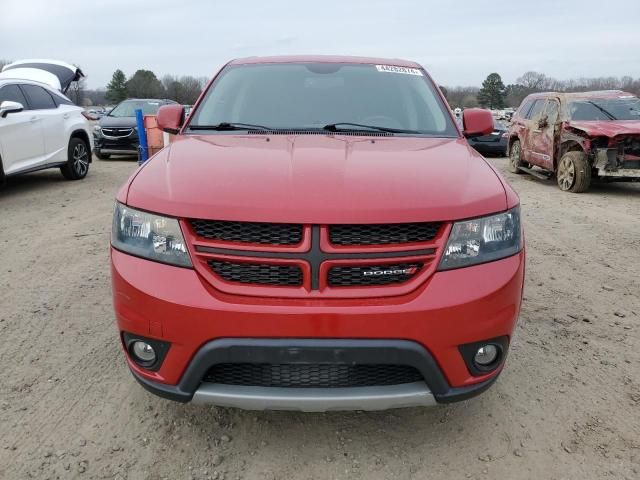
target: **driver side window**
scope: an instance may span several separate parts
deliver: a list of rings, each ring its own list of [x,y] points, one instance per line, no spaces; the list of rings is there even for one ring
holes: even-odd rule
[[[547,122],[550,126],[556,123],[558,117],[559,107],[559,102],[554,99],[548,99],[544,112],[545,117],[546,116]]]
[[[6,85],[0,88],[0,104],[5,101],[10,101],[17,102],[23,105],[24,109],[27,110],[28,108],[28,104],[22,92],[18,86],[13,84],[9,85]]]
[[[541,117],[540,116],[544,109],[545,104],[545,100],[543,99],[536,99],[531,109],[528,113],[526,118],[530,120],[536,120]]]

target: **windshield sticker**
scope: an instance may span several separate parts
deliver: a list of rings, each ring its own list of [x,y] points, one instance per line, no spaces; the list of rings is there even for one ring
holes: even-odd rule
[[[421,70],[414,68],[403,67],[399,66],[385,65],[376,65],[376,67],[379,72],[396,73],[412,75],[423,76],[423,74]]]

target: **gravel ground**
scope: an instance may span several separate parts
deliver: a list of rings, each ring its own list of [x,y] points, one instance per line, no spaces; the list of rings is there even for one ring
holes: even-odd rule
[[[375,413],[308,414],[281,412],[253,412],[177,404],[154,397],[139,387],[129,374],[119,346],[113,320],[108,263],[109,230],[114,193],[136,167],[133,161],[95,161],[88,178],[80,182],[65,182],[56,170],[12,179],[0,196],[0,479],[48,478],[173,479],[407,478],[452,479],[464,478],[555,479],[640,479],[640,185],[618,184],[599,186],[582,195],[563,194],[550,182],[504,173],[521,196],[528,248],[527,280],[524,304],[506,370],[493,388],[471,401],[429,409],[409,409]],[[506,173],[507,159],[490,159]]]

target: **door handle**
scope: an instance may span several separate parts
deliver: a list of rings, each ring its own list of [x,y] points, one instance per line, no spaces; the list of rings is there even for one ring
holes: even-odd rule
[[[70,116],[71,115],[67,113],[66,112],[63,116],[64,119],[68,119]]]
[[[39,120],[39,117],[35,116],[32,117],[28,120],[31,122],[35,122]]]

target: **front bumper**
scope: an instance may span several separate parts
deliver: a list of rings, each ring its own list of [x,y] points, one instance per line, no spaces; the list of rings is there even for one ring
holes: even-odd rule
[[[150,391],[177,401],[211,402],[216,404],[246,408],[318,410],[355,408],[364,410],[441,403],[468,398],[487,389],[499,375],[502,365],[490,373],[479,375],[470,372],[459,350],[459,345],[500,337],[511,337],[519,313],[524,275],[524,251],[506,259],[462,269],[436,273],[415,291],[403,296],[365,299],[319,300],[264,298],[253,298],[224,294],[214,289],[193,270],[168,266],[133,257],[112,249],[112,276],[115,311],[119,330],[169,342],[171,346],[160,368],[153,372],[140,368],[127,356],[129,366],[137,380]],[[278,356],[301,350],[307,342],[323,342],[329,352],[354,352],[367,341],[382,342],[385,349],[400,351],[394,345],[400,342],[421,359],[418,367],[425,380],[424,384],[348,389],[308,389],[251,387],[202,383],[203,373],[216,361],[216,352],[229,342],[237,347],[252,341],[244,351],[250,355],[266,338],[278,342]],[[354,342],[358,345],[347,347],[340,342]]]
[[[187,368],[178,385],[166,385],[151,381],[133,371],[134,377],[148,390],[162,397],[181,402],[208,403],[254,410],[272,409],[312,411],[349,410],[379,410],[415,406],[427,406],[466,399],[481,393],[495,381],[498,372],[486,381],[460,388],[451,388],[448,384],[436,362],[426,349],[415,342],[404,340],[287,339],[264,339],[226,338],[209,342],[199,349]],[[216,384],[202,381],[211,365],[224,364],[243,364],[247,363],[265,363],[282,365],[335,364],[343,365],[388,364],[412,366],[421,373],[424,381],[392,385],[341,388],[287,388],[256,386]]]
[[[470,145],[477,151],[482,154],[486,153],[489,154],[501,154],[506,155],[507,149],[507,138],[502,138],[498,141],[492,142],[470,141]]]
[[[93,133],[94,145],[94,149],[104,154],[136,155],[138,153],[139,145],[139,140],[137,134],[135,134],[125,137],[106,137],[101,134]]]

